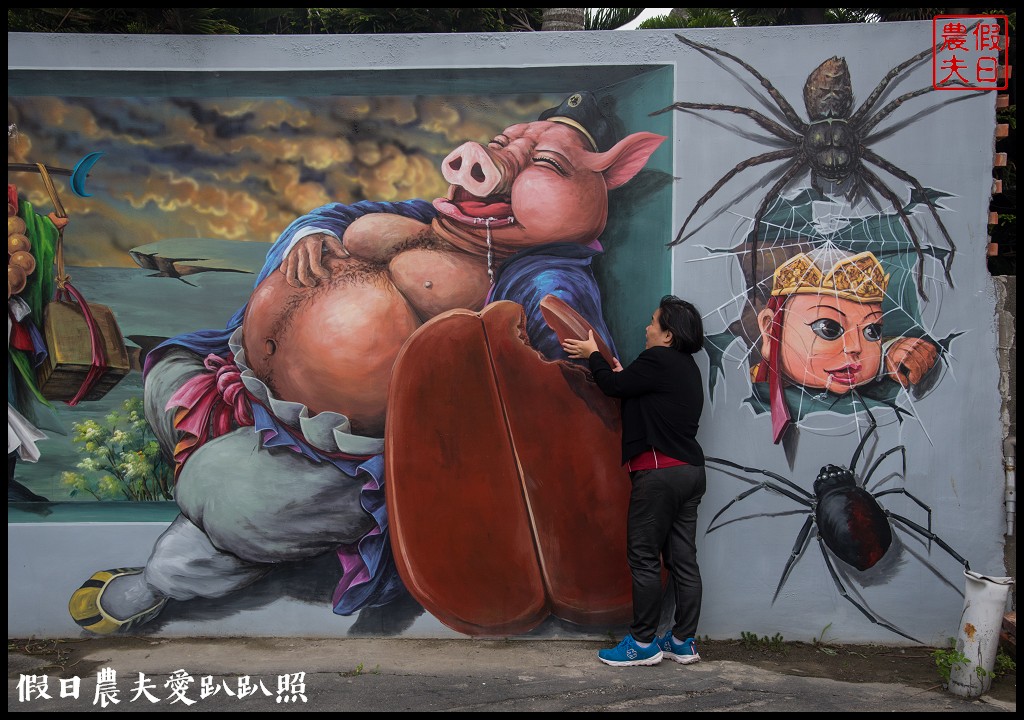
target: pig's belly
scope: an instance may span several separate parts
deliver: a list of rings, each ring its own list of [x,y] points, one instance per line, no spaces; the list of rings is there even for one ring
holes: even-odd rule
[[[394,283],[413,307],[424,322],[445,311],[457,308],[479,310],[483,308],[490,286],[486,259],[449,248],[414,248],[396,254],[389,263],[389,272]]]
[[[313,414],[329,410],[348,416],[354,433],[379,437],[383,435],[388,385],[396,356],[407,339],[421,324],[418,314],[383,270],[353,259],[331,262],[332,276],[313,288],[293,288],[281,272],[273,272],[252,294],[243,323],[243,340],[247,364],[279,399],[303,403]]]

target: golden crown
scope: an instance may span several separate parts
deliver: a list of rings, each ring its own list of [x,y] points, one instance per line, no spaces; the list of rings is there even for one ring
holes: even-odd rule
[[[825,293],[860,303],[882,303],[890,276],[884,272],[881,264],[871,252],[863,252],[858,254],[842,258],[826,273],[817,265],[812,257],[805,253],[798,254],[777,268],[773,277],[772,296],[786,296],[794,294]]]

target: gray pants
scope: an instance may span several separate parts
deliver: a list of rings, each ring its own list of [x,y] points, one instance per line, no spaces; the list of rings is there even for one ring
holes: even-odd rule
[[[174,492],[181,514],[158,540],[145,568],[145,580],[155,591],[177,600],[224,596],[259,579],[277,563],[312,558],[346,544],[355,543],[376,525],[373,519],[360,505],[360,491],[367,477],[352,478],[329,463],[316,462],[286,449],[263,449],[253,427],[240,427],[201,446],[184,464]],[[145,413],[168,459],[181,435],[173,426],[174,411],[164,409],[171,395],[187,380],[204,369],[201,357],[178,347],[169,351],[149,372],[145,386]]]

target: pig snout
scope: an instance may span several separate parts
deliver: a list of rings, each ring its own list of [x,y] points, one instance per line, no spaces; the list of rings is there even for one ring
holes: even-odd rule
[[[441,168],[444,179],[452,185],[458,186],[476,197],[486,197],[507,192],[505,179],[507,175],[499,158],[480,144],[473,142],[467,142],[455,149],[442,161]]]

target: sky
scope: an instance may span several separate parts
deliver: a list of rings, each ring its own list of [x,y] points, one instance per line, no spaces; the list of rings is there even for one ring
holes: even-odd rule
[[[644,9],[637,19],[617,29],[620,30],[625,30],[634,29],[646,20],[654,17],[658,17],[669,14],[673,8],[651,8],[649,9]]]
[[[394,200],[443,194],[447,187],[439,173],[440,160],[462,139],[488,140],[499,128],[493,127],[495,116],[517,122],[535,118],[538,110],[550,106],[551,98],[513,98],[503,107],[479,107],[479,98],[299,98],[64,98],[40,97],[8,97],[9,162],[49,164],[69,168],[88,153],[103,152],[87,183],[88,199],[73,196],[62,177],[54,177],[72,221],[66,250],[70,264],[132,266],[127,249],[170,237],[202,237],[269,242],[296,216],[332,200],[351,202],[359,199]],[[9,179],[45,215],[50,201],[38,179],[24,173]],[[672,8],[648,9],[622,29],[632,29],[648,18],[667,14]]]
[[[440,172],[441,160],[464,140],[487,141],[508,124],[533,120],[541,111],[561,103],[561,95],[503,95],[499,97],[412,96],[251,98],[137,97],[8,97],[8,163],[43,163],[68,169],[89,152],[104,153],[90,172],[86,187],[89,197],[77,197],[68,190],[66,177],[53,176],[71,223],[64,237],[69,265],[134,267],[128,249],[170,238],[208,238],[271,243],[294,218],[329,202],[392,201],[443,196],[448,187]],[[52,207],[38,175],[19,173],[8,176],[23,198],[45,215]]]

